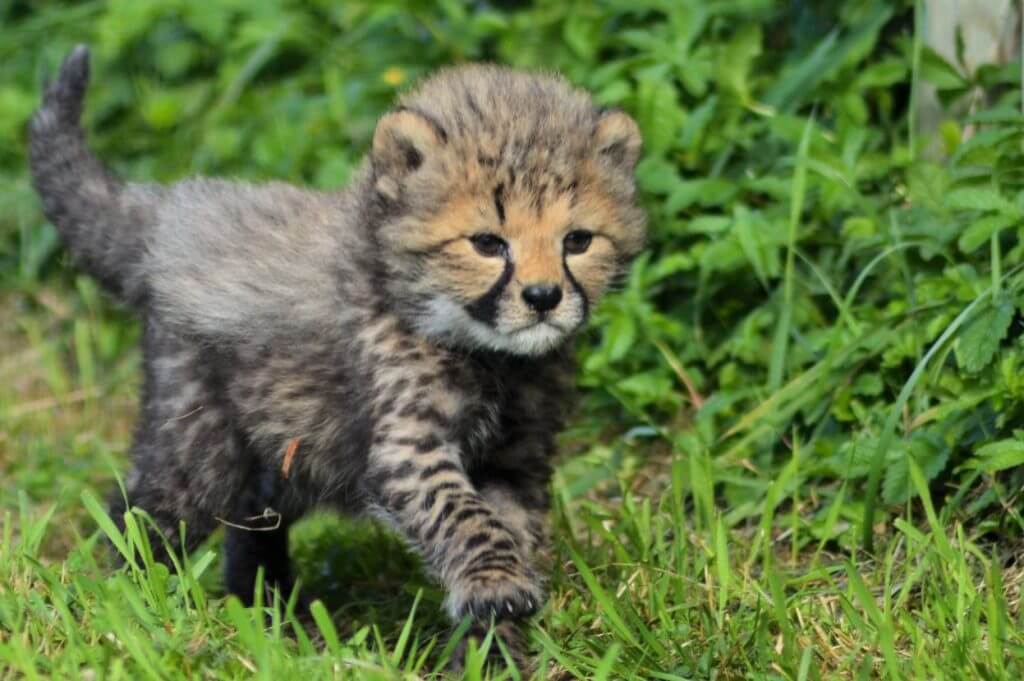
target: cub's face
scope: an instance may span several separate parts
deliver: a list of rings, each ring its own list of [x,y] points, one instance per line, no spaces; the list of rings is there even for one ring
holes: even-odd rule
[[[623,113],[591,114],[590,125],[563,136],[534,133],[535,146],[510,144],[500,133],[457,139],[436,117],[407,109],[387,115],[377,126],[373,154],[376,192],[397,214],[380,228],[381,244],[390,252],[389,293],[402,302],[412,324],[425,335],[456,346],[534,356],[556,349],[584,324],[593,307],[643,244],[644,218],[635,205],[632,172],[641,145],[635,124]]]
[[[577,185],[558,190],[539,205],[528,196],[508,192],[500,185],[488,196],[466,195],[452,198],[424,230],[432,238],[425,244],[422,283],[432,291],[420,319],[420,328],[432,336],[450,336],[473,345],[524,355],[537,355],[554,349],[583,324],[595,303],[626,264],[632,244],[622,242],[621,225],[614,223],[614,213],[602,209],[604,199],[591,189]]]

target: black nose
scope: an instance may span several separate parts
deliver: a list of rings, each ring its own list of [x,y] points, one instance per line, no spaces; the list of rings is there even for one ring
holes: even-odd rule
[[[533,309],[538,312],[545,312],[553,309],[560,303],[562,296],[561,288],[557,285],[549,284],[535,284],[524,287],[522,291],[522,296],[525,302]]]

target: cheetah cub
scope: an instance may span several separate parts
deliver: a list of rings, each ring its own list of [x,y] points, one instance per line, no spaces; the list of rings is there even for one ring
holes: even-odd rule
[[[288,526],[315,506],[381,518],[404,537],[446,589],[446,609],[453,619],[515,621],[529,616],[543,603],[542,583],[530,560],[544,540],[551,459],[570,395],[574,368],[568,342],[644,242],[644,216],[635,203],[634,169],[642,145],[636,124],[624,112],[603,110],[559,76],[477,65],[442,70],[405,95],[378,121],[368,157],[345,190],[322,193],[272,181],[261,185],[198,177],[167,185],[127,183],[110,172],[90,153],[79,121],[89,75],[89,50],[80,45],[66,58],[30,124],[30,162],[41,205],[80,265],[142,316],[145,377],[140,418],[132,447],[133,469],[126,477],[127,503],[148,511],[175,550],[191,550],[221,524],[226,529],[226,587],[248,601],[260,566],[268,582],[289,589]],[[118,493],[111,504],[113,517],[122,519],[126,503]],[[179,521],[186,522],[186,539],[180,546]]]

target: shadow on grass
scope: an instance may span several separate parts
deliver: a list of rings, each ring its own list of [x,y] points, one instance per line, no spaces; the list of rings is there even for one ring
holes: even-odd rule
[[[422,591],[421,602],[417,608],[414,623],[421,640],[451,630],[442,608],[444,593],[426,576],[420,561],[394,533],[374,522],[352,520],[324,514],[310,517],[293,527],[290,539],[293,567],[307,598],[323,600],[341,636],[351,635],[364,625],[377,625],[385,640],[398,635],[407,620],[418,592]]]

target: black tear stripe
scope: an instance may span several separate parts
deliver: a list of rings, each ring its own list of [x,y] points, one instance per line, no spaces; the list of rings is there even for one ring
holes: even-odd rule
[[[466,311],[476,320],[493,326],[497,315],[499,299],[512,278],[514,269],[511,261],[506,259],[502,274],[492,287],[480,298],[465,307]]]
[[[586,293],[572,273],[567,263],[567,259],[563,257],[563,266],[567,277],[573,288],[581,298],[583,305],[583,317],[581,324],[586,322],[588,320],[590,311],[590,304],[589,299]]]

